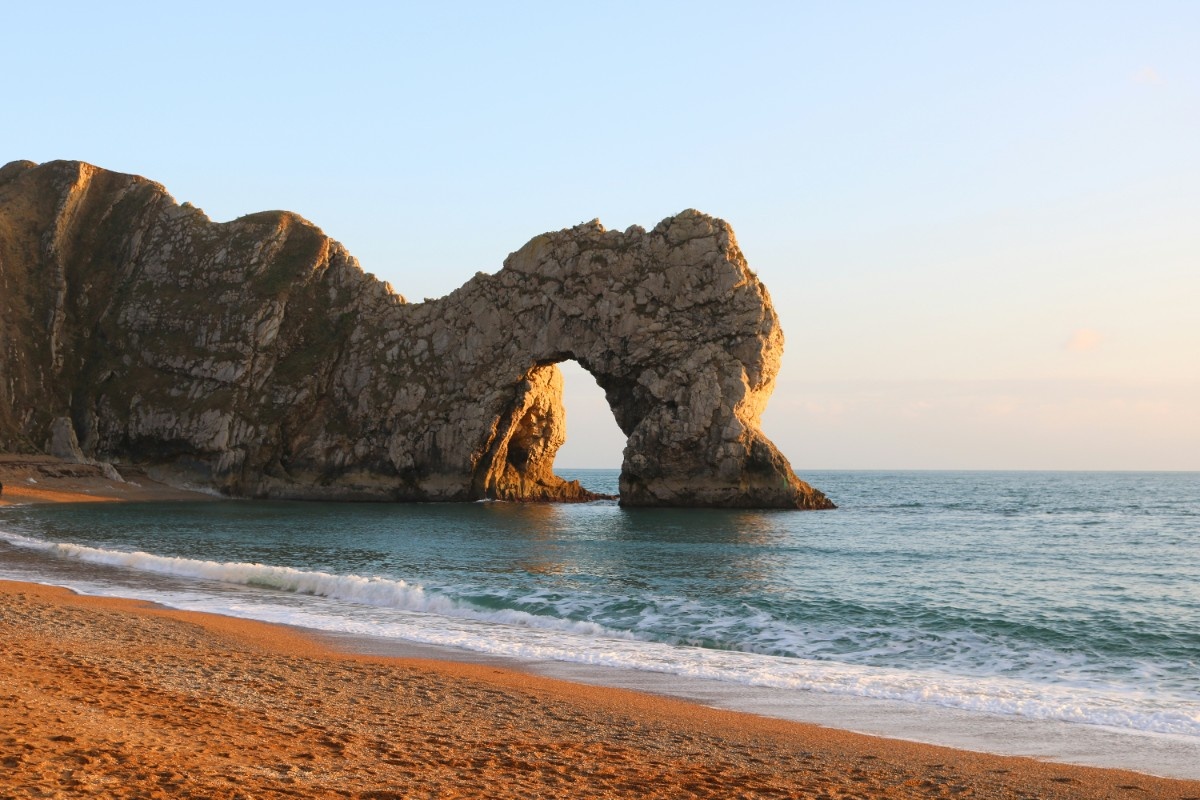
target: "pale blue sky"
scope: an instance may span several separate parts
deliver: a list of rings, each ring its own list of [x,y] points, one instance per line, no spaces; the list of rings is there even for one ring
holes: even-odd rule
[[[689,206],[730,220],[750,261],[771,292],[788,336],[783,371],[763,426],[798,468],[991,468],[1200,469],[1200,27],[1200,4],[1187,2],[887,3],[540,3],[447,5],[259,3],[145,4],[6,4],[0,14],[5,91],[0,160],[76,158],[153,178],[220,221],[262,209],[287,208],[310,218],[410,300],[444,294],[539,233],[598,217],[608,226],[648,225]],[[562,466],[618,466],[623,442],[585,375],[568,370],[569,442],[557,461]]]

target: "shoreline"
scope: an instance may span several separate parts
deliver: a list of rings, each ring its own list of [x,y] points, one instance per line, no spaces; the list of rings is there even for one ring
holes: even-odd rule
[[[549,659],[529,659],[360,634],[300,628],[322,642],[343,653],[492,665],[579,685],[591,685],[660,696],[700,706],[855,733],[876,738],[937,746],[961,751],[1132,772],[1171,779],[1200,781],[1200,742],[1192,738],[1127,729],[965,710],[950,707],[920,705],[898,700],[758,686],[661,672]]]
[[[712,708],[651,694],[563,681],[496,666],[349,653],[299,629],[242,619],[169,609],[140,601],[86,596],[36,583],[0,582],[0,674],[4,675],[0,706],[0,791],[33,794],[63,792],[133,798],[156,790],[173,796],[442,797],[458,796],[761,797],[884,797],[1200,798],[1200,781],[1167,779],[1121,770],[1076,766],[920,744]]]

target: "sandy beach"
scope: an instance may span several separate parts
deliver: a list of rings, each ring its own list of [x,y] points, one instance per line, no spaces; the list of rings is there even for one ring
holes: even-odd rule
[[[24,504],[134,501],[213,500],[210,495],[170,486],[153,479],[141,469],[124,467],[121,472],[106,474],[102,467],[92,464],[75,463],[41,455],[0,455],[0,506]]]
[[[172,611],[139,602],[78,596],[66,590],[32,584],[0,583],[0,797],[240,798],[267,797],[438,798],[623,797],[1024,798],[1200,798],[1200,782],[1167,780],[1129,772],[1067,766],[895,741],[724,711],[627,691],[581,686],[488,666],[368,657],[334,652],[294,629],[216,616]]]
[[[547,797],[712,798],[1200,798],[1200,782],[1162,779],[1130,772],[1054,764],[897,741],[705,707],[642,693],[574,684],[492,666],[347,654],[296,629],[218,616],[174,611],[137,601],[88,597],[36,584],[0,582],[0,798],[51,797],[176,798],[348,797],[355,798]],[[34,457],[9,457],[0,467],[5,503],[205,499],[140,477],[113,482],[91,467]]]

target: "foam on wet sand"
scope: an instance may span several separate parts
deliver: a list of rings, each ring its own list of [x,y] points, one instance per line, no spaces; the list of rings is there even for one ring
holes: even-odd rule
[[[1200,798],[1200,782],[1161,779],[1128,772],[1069,766],[920,745],[718,710],[640,693],[567,683],[490,666],[343,654],[294,629],[229,618],[174,611],[136,602],[80,596],[36,584],[0,583],[0,794],[17,796],[204,797],[885,797]]]

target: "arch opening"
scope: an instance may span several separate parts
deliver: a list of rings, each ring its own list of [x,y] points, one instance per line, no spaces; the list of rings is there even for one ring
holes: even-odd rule
[[[598,494],[619,495],[619,477],[628,438],[618,424],[605,392],[594,376],[575,360],[569,359],[556,364],[563,376],[563,403],[565,411],[566,439],[555,455],[554,472],[567,481],[578,481],[585,489]]]
[[[620,469],[627,437],[618,425],[604,391],[593,375],[572,359],[556,364],[564,378],[563,401],[566,412],[566,441],[557,453],[555,463],[563,470]]]
[[[502,500],[576,502],[618,497],[618,480],[627,438],[618,425],[606,395],[596,379],[568,353],[536,363],[514,384],[512,393],[492,425],[486,444],[476,464],[472,494],[477,497]],[[574,409],[575,420],[568,434],[567,403]],[[574,440],[574,448],[566,447],[567,462],[562,458],[565,443]]]

